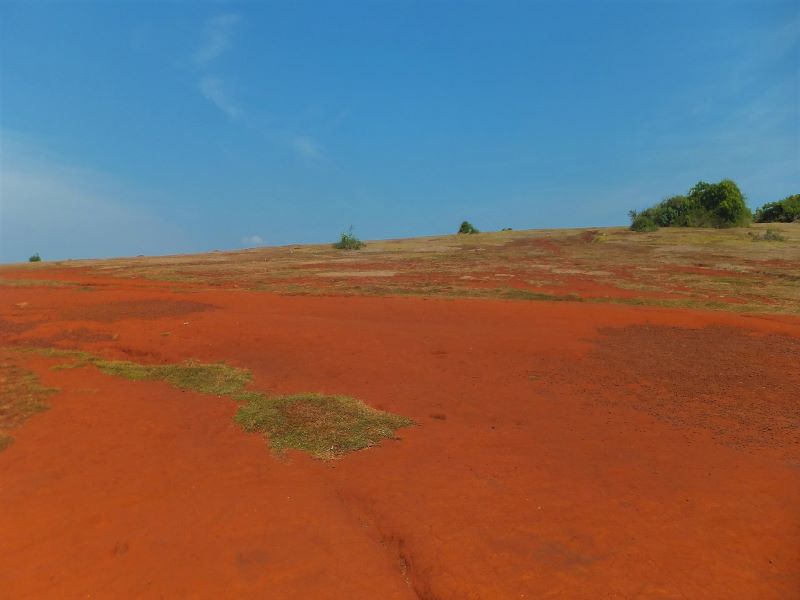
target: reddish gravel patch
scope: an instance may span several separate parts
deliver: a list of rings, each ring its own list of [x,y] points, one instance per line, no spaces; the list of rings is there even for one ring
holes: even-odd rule
[[[13,335],[22,333],[35,327],[40,323],[38,322],[24,322],[12,321],[4,319],[0,319],[0,336],[5,335]]]
[[[60,316],[63,320],[74,321],[85,321],[108,322],[136,319],[148,320],[179,316],[214,309],[214,305],[205,303],[183,300],[161,299],[120,301],[100,304],[91,304],[72,306],[62,310]]]
[[[160,295],[133,281],[89,294],[67,287],[42,288],[25,314],[50,321],[48,335],[57,335],[66,326],[51,319],[55,310],[76,319],[113,321],[123,343],[98,344],[104,356],[141,362],[222,361],[252,371],[256,388],[280,394],[309,390],[352,395],[380,409],[408,416],[419,424],[383,445],[326,464],[292,452],[277,460],[261,437],[244,433],[231,422],[237,404],[225,398],[178,391],[162,382],[130,381],[104,375],[94,368],[50,370],[56,360],[25,352],[23,364],[60,392],[48,399],[52,407],[15,430],[15,443],[0,454],[0,590],[10,598],[160,597],[171,598],[477,598],[792,598],[799,587],[800,470],[789,460],[796,448],[796,398],[800,321],[793,317],[765,317],[577,302],[519,302],[451,299],[297,296],[201,290],[190,297],[166,290]],[[13,303],[29,300],[29,290],[10,287],[0,317],[13,318]],[[202,319],[183,317],[203,309]]]
[[[609,386],[619,393],[609,401],[613,403],[624,402],[681,428],[702,428],[711,432],[718,440],[735,447],[751,446],[781,447],[793,458],[800,459],[800,339],[781,335],[756,335],[737,328],[714,326],[696,329],[661,326],[636,325],[622,328],[601,329],[603,336],[586,359],[597,367],[596,397],[608,396]]]
[[[25,341],[40,346],[47,346],[56,345],[60,343],[67,342],[74,344],[103,342],[116,340],[119,336],[110,332],[90,329],[83,327],[72,329],[67,329],[45,338],[36,338]]]

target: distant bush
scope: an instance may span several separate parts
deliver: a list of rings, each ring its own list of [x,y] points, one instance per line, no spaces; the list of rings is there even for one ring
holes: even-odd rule
[[[750,235],[752,241],[771,241],[782,242],[788,239],[777,230],[769,228],[764,233],[760,234],[753,232],[749,232],[749,237]]]
[[[775,222],[800,222],[800,194],[795,194],[780,201],[767,203],[755,211],[755,221],[760,223]]]
[[[514,230],[510,227],[505,227],[507,228],[502,228],[501,232],[502,231],[504,232],[508,231],[510,231]]]
[[[467,221],[463,221],[460,226],[458,233],[461,234],[476,234],[480,231],[471,224]]]
[[[668,198],[642,212],[630,211],[631,229],[635,231],[652,231],[660,227],[712,227],[719,228],[748,226],[752,220],[752,214],[745,202],[745,198],[733,180],[725,179],[715,185],[700,181],[685,195],[679,195]]]
[[[631,219],[631,223],[630,230],[638,232],[649,232],[656,231],[659,227],[655,222],[652,217],[644,213],[638,213],[632,210],[628,212]]]
[[[338,249],[349,250],[358,250],[367,245],[359,239],[353,232],[351,226],[347,231],[342,233],[339,241],[334,244],[334,247]]]
[[[41,262],[42,259],[41,258],[39,254],[40,253],[36,253],[29,257],[29,262]]]

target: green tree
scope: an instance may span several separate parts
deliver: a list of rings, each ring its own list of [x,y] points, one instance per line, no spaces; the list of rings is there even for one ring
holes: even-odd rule
[[[479,233],[479,230],[472,225],[472,224],[467,221],[463,221],[460,226],[458,233],[461,234],[474,234]]]

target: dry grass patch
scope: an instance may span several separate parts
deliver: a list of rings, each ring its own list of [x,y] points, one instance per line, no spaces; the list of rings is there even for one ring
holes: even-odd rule
[[[68,282],[57,280],[35,279],[12,279],[0,278],[0,286],[20,288],[45,287],[63,287],[78,286],[82,284],[72,282]]]
[[[176,364],[160,365],[145,365],[128,361],[108,361],[95,359],[91,362],[103,373],[135,381],[164,381],[178,388],[213,395],[230,395],[240,391],[253,379],[249,371],[228,366],[222,363],[205,364],[191,360]]]
[[[190,360],[175,364],[149,365],[126,361],[105,360],[85,352],[48,348],[27,350],[50,357],[71,359],[68,363],[54,365],[56,369],[87,367],[92,365],[105,374],[136,381],[163,381],[177,388],[211,395],[226,396],[244,404],[236,414],[235,419],[246,431],[259,431],[267,435],[270,446],[278,451],[290,448],[308,452],[317,458],[328,459],[339,457],[349,452],[377,445],[381,440],[393,438],[396,429],[412,425],[413,421],[408,418],[374,409],[358,400],[343,396],[327,396],[310,393],[285,396],[270,396],[257,390],[244,389],[253,381],[250,371],[229,366],[223,363],[208,364]]]
[[[266,433],[271,447],[277,450],[289,448],[304,451],[319,459],[332,459],[347,453],[377,445],[380,441],[394,437],[396,429],[413,425],[413,421],[408,418],[374,409],[355,399],[343,396],[329,396],[317,394],[298,394],[284,396],[255,398],[239,409],[234,418],[246,431]]]
[[[8,447],[13,441],[10,431],[18,427],[33,415],[46,410],[49,406],[45,401],[48,396],[58,390],[42,386],[36,374],[13,363],[3,360],[0,364],[0,451]]]

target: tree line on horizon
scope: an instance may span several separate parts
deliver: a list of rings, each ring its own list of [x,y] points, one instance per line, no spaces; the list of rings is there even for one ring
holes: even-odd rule
[[[654,231],[661,227],[689,227],[712,228],[747,227],[754,221],[759,223],[774,222],[800,222],[800,194],[793,195],[779,201],[766,203],[753,213],[747,206],[744,196],[734,180],[724,179],[717,183],[698,182],[684,195],[672,196],[642,211],[630,210],[629,215],[631,221],[630,230],[643,232]]]

